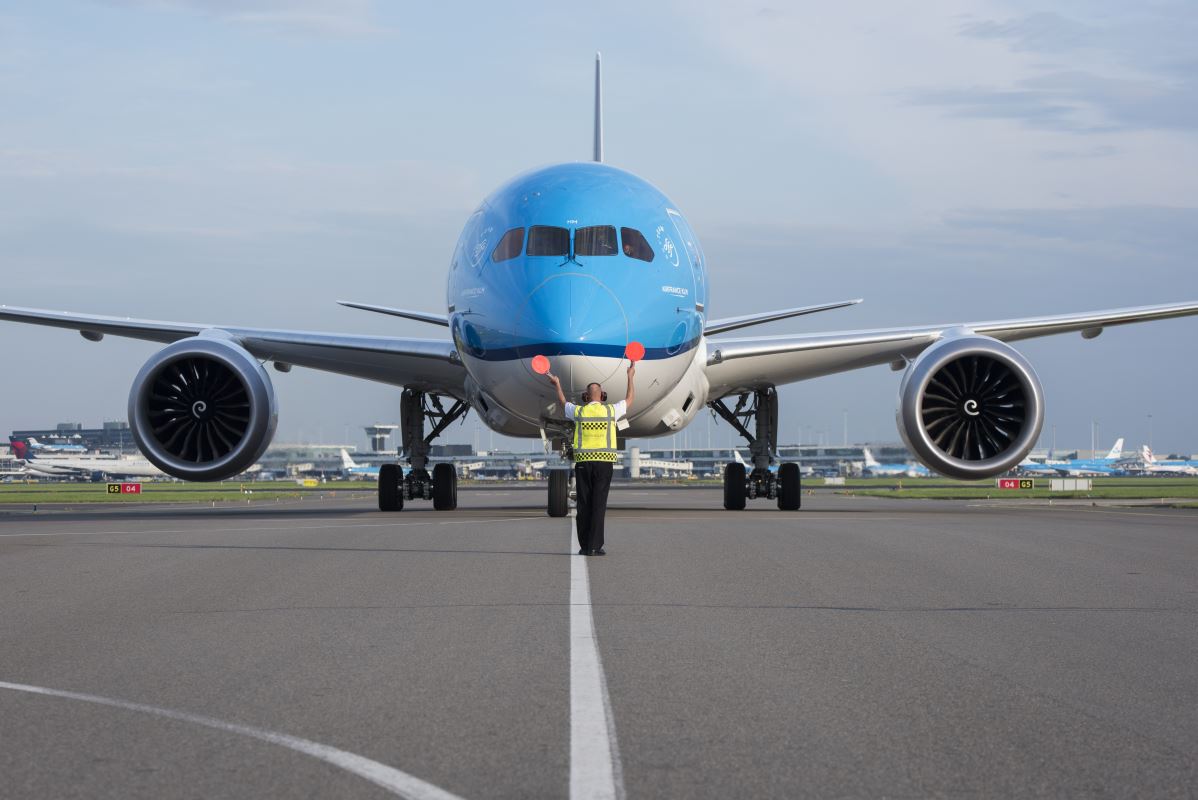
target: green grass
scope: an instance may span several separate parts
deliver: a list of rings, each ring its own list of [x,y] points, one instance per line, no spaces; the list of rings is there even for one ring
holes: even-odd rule
[[[986,481],[955,481],[943,478],[875,478],[847,479],[844,487],[832,487],[839,493],[848,495],[932,499],[1017,499],[1022,498],[1051,499],[1119,499],[1198,498],[1198,478],[1115,478],[1092,478],[1092,490],[1087,492],[1051,492],[1047,479],[1036,479],[1036,488],[1029,490],[999,490],[993,479]],[[811,480],[806,485],[822,485],[822,481]]]
[[[27,483],[0,484],[0,505],[28,504],[157,503],[247,503],[291,501],[324,497],[372,497],[375,491],[374,481],[332,481],[304,488],[291,481],[185,483],[165,482],[142,482],[142,495],[109,495],[105,483]],[[974,482],[931,478],[849,478],[844,486],[826,487],[839,494],[914,499],[1086,499],[1176,499],[1196,501],[1172,504],[1181,507],[1198,507],[1198,478],[1094,478],[1091,492],[1050,492],[1047,479],[1036,479],[1037,488],[1030,490],[998,490],[993,480]],[[682,486],[720,485],[718,481],[679,480],[665,483]],[[806,489],[825,486],[823,479],[805,479],[803,484]],[[480,482],[479,485],[493,486],[494,482]]]
[[[372,481],[341,481],[324,483],[314,487],[302,487],[292,481],[225,482],[215,483],[165,482],[142,482],[142,494],[108,494],[106,483],[17,483],[0,485],[0,505],[9,504],[162,503],[197,503],[230,502],[249,503],[340,496],[374,495],[375,487]]]

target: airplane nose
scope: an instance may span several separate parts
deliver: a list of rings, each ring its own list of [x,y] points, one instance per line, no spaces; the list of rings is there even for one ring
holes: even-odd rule
[[[517,336],[525,347],[531,346],[546,356],[567,355],[581,356],[588,367],[588,380],[603,382],[619,368],[624,349],[629,340],[628,322],[622,305],[614,293],[599,280],[591,276],[571,273],[551,277],[540,284],[527,297],[517,322]]]

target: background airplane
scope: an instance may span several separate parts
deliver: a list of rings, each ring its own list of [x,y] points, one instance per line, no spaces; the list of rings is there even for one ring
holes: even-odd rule
[[[879,364],[901,372],[897,419],[900,436],[923,465],[948,477],[978,479],[1004,473],[1021,462],[1039,436],[1044,420],[1044,391],[1033,367],[1011,342],[1074,331],[1091,340],[1112,326],[1198,314],[1198,302],[1015,319],[968,321],[955,315],[938,324],[795,335],[729,336],[744,328],[857,304],[857,298],[724,318],[710,318],[706,259],[697,237],[676,203],[645,179],[603,163],[600,69],[596,58],[593,161],[550,165],[517,176],[487,196],[467,219],[449,264],[445,313],[346,302],[349,307],[423,322],[438,330],[437,338],[372,336],[141,319],[0,306],[0,319],[77,330],[89,342],[113,335],[167,344],[144,364],[133,380],[128,404],[131,433],[145,457],[171,476],[189,480],[218,480],[243,472],[261,456],[277,428],[277,400],[265,364],[283,373],[298,365],[400,386],[400,455],[409,465],[383,464],[378,473],[378,508],[394,512],[413,499],[430,499],[438,511],[456,508],[456,470],[446,462],[430,467],[431,442],[470,409],[494,432],[545,440],[567,462],[572,459],[571,428],[546,380],[531,367],[536,356],[549,357],[569,394],[576,397],[589,382],[620,382],[627,347],[643,345],[644,359],[637,373],[637,399],[620,439],[673,435],[708,406],[748,442],[751,464],[728,463],[723,471],[724,509],[741,510],[751,498],[773,499],[781,510],[798,510],[801,500],[799,466],[777,458],[778,386]],[[569,469],[550,470],[547,508],[553,517],[568,514]]]
[[[1138,467],[1148,474],[1155,475],[1198,476],[1198,464],[1187,461],[1157,461],[1151,448],[1147,445],[1142,445],[1140,453],[1142,462]]]
[[[876,477],[891,476],[926,477],[931,475],[930,471],[922,465],[915,462],[905,462],[879,463],[873,455],[870,448],[864,448],[864,460],[863,473],[868,476]]]
[[[343,474],[350,476],[377,477],[379,473],[379,466],[360,465],[353,459],[345,448],[341,448],[340,453]]]
[[[1122,459],[1123,438],[1119,438],[1104,457],[1087,459],[1072,459],[1055,462],[1049,462],[1045,465],[1056,470],[1059,474],[1067,476],[1095,476],[1114,475],[1124,471],[1119,465]]]
[[[105,476],[115,478],[142,478],[163,477],[166,473],[145,458],[53,454],[43,455],[31,449],[20,439],[9,439],[14,456],[23,463],[28,472],[60,478],[93,478],[97,476]]]
[[[36,438],[31,436],[26,439],[29,448],[33,451],[39,453],[87,453],[87,447],[77,444],[51,443],[45,443],[41,442]]]

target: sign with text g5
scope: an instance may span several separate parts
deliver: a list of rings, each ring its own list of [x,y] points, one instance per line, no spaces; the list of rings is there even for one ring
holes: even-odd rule
[[[107,490],[108,494],[141,494],[142,486],[140,483],[107,483]]]
[[[997,481],[997,488],[1007,490],[1026,490],[1034,488],[1034,480],[1026,478],[999,478]]]

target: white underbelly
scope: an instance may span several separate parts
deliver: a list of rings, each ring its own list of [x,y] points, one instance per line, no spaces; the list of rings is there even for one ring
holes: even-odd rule
[[[466,385],[469,401],[482,420],[493,430],[511,436],[539,436],[546,422],[563,419],[554,388],[545,376],[533,372],[528,361],[486,361],[463,354],[463,359],[470,376]],[[635,397],[627,418],[628,426],[620,435],[626,438],[667,435],[681,429],[693,419],[706,402],[707,384],[703,370],[706,349],[704,341],[698,347],[674,357],[637,362],[635,378]],[[568,401],[579,402],[586,385],[600,380],[611,402],[624,399],[627,387],[627,360],[572,355],[551,357],[551,371],[559,377]]]

